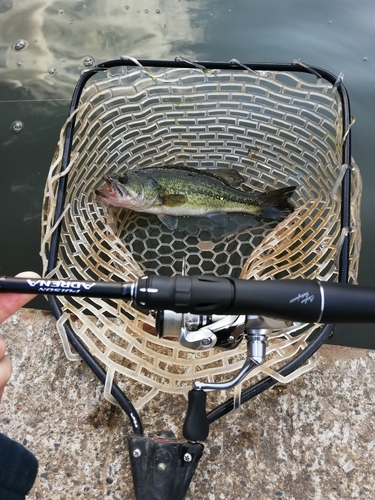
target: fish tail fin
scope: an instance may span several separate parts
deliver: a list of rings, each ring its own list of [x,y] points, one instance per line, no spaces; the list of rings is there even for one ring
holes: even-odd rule
[[[290,198],[294,192],[297,186],[290,186],[280,189],[274,190],[264,193],[264,198],[262,202],[262,207],[261,211],[259,215],[265,219],[278,220],[282,220],[286,217],[293,212],[294,208],[290,202]]]

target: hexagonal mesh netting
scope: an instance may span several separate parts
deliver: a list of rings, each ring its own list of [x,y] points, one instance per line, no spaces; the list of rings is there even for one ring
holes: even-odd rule
[[[67,176],[65,209],[59,222],[61,229],[57,265],[50,275],[63,279],[130,281],[148,273],[171,275],[181,273],[184,259],[186,274],[212,274],[252,279],[305,278],[327,280],[337,280],[337,259],[343,234],[352,231],[350,278],[355,281],[360,247],[359,208],[361,185],[357,167],[352,164],[352,222],[350,228],[342,228],[340,182],[348,166],[342,164],[342,125],[340,100],[332,84],[290,73],[239,70],[204,71],[198,68],[166,68],[150,71],[140,67],[121,67],[97,75],[84,88],[76,117],[69,167],[60,175],[63,138],[46,184],[44,207],[42,253],[46,263],[55,226],[53,217],[58,187],[63,177]],[[139,408],[159,391],[186,394],[194,380],[211,381],[230,377],[242,366],[246,345],[241,345],[233,351],[208,350],[200,353],[183,347],[175,339],[161,339],[156,336],[152,317],[121,301],[105,299],[58,297],[62,314],[57,324],[63,338],[66,321],[107,372],[105,395],[111,401],[110,388],[114,380],[124,389],[129,382],[139,384],[139,399],[136,404]],[[156,216],[106,207],[96,199],[95,192],[103,175],[151,165],[177,165],[203,169],[228,168],[237,170],[244,178],[246,186],[258,192],[292,185],[297,187],[292,198],[295,211],[279,224],[252,220],[241,216],[231,218],[228,226],[222,227],[205,219],[180,217],[177,229],[172,230],[163,225]],[[279,378],[274,367],[305,347],[306,340],[316,326],[292,324],[276,331],[268,338],[266,362],[251,373],[253,377],[262,372]],[[303,366],[293,377],[310,367]]]

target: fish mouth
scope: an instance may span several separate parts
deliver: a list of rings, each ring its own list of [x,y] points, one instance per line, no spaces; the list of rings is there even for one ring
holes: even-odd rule
[[[98,189],[95,189],[95,194],[100,197],[105,198],[110,198],[117,197],[119,193],[117,189],[116,190],[116,185],[113,181],[113,178],[109,176],[103,176],[103,180],[105,181],[106,185],[103,186]]]

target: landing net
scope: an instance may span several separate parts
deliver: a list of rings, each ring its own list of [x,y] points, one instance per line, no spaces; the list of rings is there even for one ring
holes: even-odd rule
[[[145,274],[210,274],[255,279],[304,278],[335,281],[339,279],[340,252],[346,237],[350,232],[348,280],[356,282],[360,244],[360,214],[361,181],[357,166],[350,160],[345,163],[343,150],[350,137],[343,127],[343,104],[339,93],[340,79],[334,84],[307,72],[289,71],[252,70],[245,67],[205,69],[195,64],[185,67],[150,67],[127,65],[135,60],[127,60],[95,72],[81,86],[77,109],[62,131],[46,184],[42,225],[42,255],[46,274],[59,279],[132,281]],[[200,352],[182,347],[176,339],[161,339],[156,336],[153,317],[122,301],[74,297],[57,297],[61,313],[56,324],[69,359],[77,359],[69,347],[65,332],[67,324],[106,371],[105,397],[113,402],[110,392],[114,380],[125,392],[129,384],[137,388],[136,408],[142,406],[160,391],[186,395],[195,380],[210,382],[230,379],[242,366],[246,350],[245,342],[233,351],[211,350]],[[246,227],[243,220],[234,218],[229,229],[197,219],[180,219],[177,229],[171,231],[154,216],[105,207],[97,201],[94,190],[100,185],[102,175],[150,165],[180,165],[199,169],[230,168],[238,171],[252,190],[261,192],[291,185],[298,186],[293,196],[294,212],[279,224],[261,222]],[[279,325],[267,340],[267,361],[252,372],[244,387],[261,373],[285,382],[275,369],[307,346],[306,341],[318,326],[293,323]],[[349,197],[351,223],[344,225],[341,213],[344,195]],[[288,377],[289,381],[312,367],[315,363],[311,360]],[[51,245],[58,227],[56,258],[51,259]],[[350,169],[350,191],[343,192],[343,182]]]

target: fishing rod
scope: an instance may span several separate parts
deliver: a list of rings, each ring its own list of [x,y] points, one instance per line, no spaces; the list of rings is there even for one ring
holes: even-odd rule
[[[139,416],[127,398],[120,398],[121,405],[133,423],[134,435],[127,438],[134,486],[137,498],[172,498],[180,500],[184,497],[203,452],[203,443],[208,437],[210,424],[235,408],[233,398],[207,413],[206,408],[207,390],[227,390],[240,383],[254,368],[265,361],[267,336],[272,330],[268,317],[297,322],[326,324],[318,338],[311,342],[301,355],[306,360],[317,350],[326,337],[331,323],[375,322],[375,287],[354,286],[349,284],[298,279],[269,280],[261,281],[226,278],[211,276],[178,276],[170,277],[152,275],[140,277],[136,282],[85,281],[39,278],[0,277],[0,292],[111,298],[132,301],[134,305],[150,312],[156,317],[156,330],[159,336],[178,336],[181,344],[193,349],[234,349],[244,338],[247,342],[247,353],[243,366],[234,378],[222,383],[195,381],[188,393],[188,403],[182,431],[185,441],[179,441],[171,432],[165,431],[153,438],[144,436]],[[260,392],[276,383],[270,376],[241,393],[241,404]],[[171,474],[159,474],[155,472],[160,456],[171,455]],[[97,374],[97,367],[83,347],[70,335],[70,340],[102,381],[105,374]],[[296,368],[297,360],[292,360],[279,371],[285,376]],[[155,463],[150,474],[150,456]],[[115,383],[111,391],[119,391]]]
[[[170,310],[179,313],[189,313],[201,315],[263,315],[284,320],[308,323],[368,323],[375,322],[375,287],[367,287],[341,283],[302,279],[289,279],[257,281],[209,276],[176,276],[170,277],[154,275],[140,277],[136,282],[83,281],[40,278],[0,277],[0,292],[111,298],[134,302],[136,306],[152,311]]]

